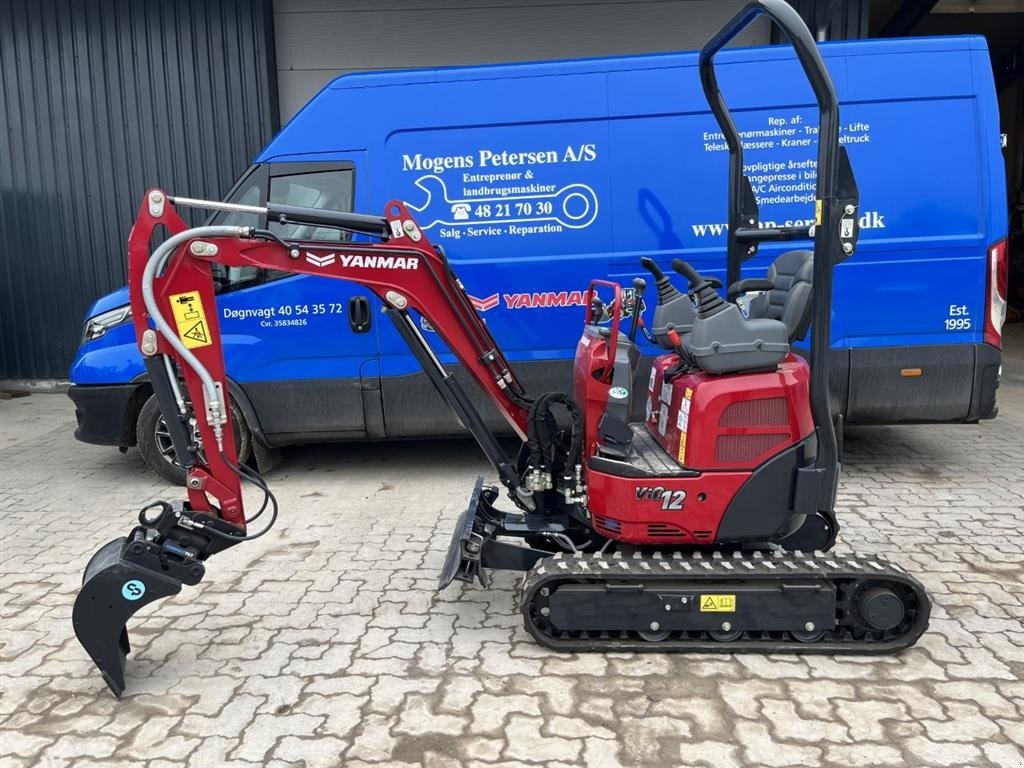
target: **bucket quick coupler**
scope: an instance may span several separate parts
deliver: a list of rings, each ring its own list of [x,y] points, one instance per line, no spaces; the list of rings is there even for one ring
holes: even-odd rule
[[[119,698],[125,689],[124,677],[126,657],[130,650],[127,628],[127,621],[143,607],[159,599],[177,594],[184,583],[194,587],[205,575],[204,560],[212,553],[230,546],[231,542],[205,535],[202,526],[215,527],[224,533],[240,533],[238,529],[216,518],[192,512],[184,503],[159,502],[143,510],[139,516],[140,523],[128,536],[115,539],[98,550],[85,568],[82,587],[74,603],[72,620],[76,637],[95,663],[111,691]],[[148,518],[147,512],[159,508],[158,513]]]

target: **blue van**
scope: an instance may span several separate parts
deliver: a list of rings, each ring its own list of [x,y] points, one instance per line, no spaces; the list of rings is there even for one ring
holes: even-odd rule
[[[587,279],[601,275],[626,284],[641,273],[638,258],[648,254],[664,267],[681,256],[703,273],[725,278],[726,147],[700,91],[696,52],[599,59],[345,75],[326,86],[275,136],[225,198],[379,213],[389,198],[405,199],[432,241],[441,246],[528,389],[543,392],[568,386]],[[842,134],[860,183],[860,239],[857,253],[836,270],[832,333],[835,409],[846,423],[971,422],[994,416],[1005,293],[1007,213],[993,76],[984,38],[954,37],[832,43],[820,46],[842,102]],[[218,272],[218,308],[243,451],[266,467],[280,446],[299,442],[385,439],[458,434],[461,430],[391,325],[380,321],[379,301],[361,286],[323,278],[232,268]],[[788,45],[724,52],[718,77],[745,141],[747,167],[765,224],[796,224],[814,197],[816,126],[812,95]],[[80,440],[123,448],[137,444],[151,466],[172,482],[181,479],[128,322],[127,292],[123,289],[99,299],[89,312],[71,377]],[[743,267],[743,277],[761,277],[784,248],[766,245]],[[287,236],[328,240],[340,238],[336,230],[305,228]],[[220,213],[213,221],[259,225],[252,214]],[[494,428],[504,428],[496,410],[476,399]]]

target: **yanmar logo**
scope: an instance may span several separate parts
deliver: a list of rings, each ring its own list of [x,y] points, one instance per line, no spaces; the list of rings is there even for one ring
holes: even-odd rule
[[[556,308],[586,306],[586,291],[575,290],[569,291],[527,292],[492,294],[484,299],[469,295],[471,302],[478,312],[484,312],[497,308],[502,299],[506,308],[511,310]],[[622,291],[626,306],[622,317],[631,317],[632,309],[631,301],[634,293],[633,289],[629,288]]]
[[[579,306],[585,306],[585,291],[577,291],[506,293],[502,295],[508,309],[529,309]]]
[[[585,306],[585,291],[561,291],[559,292],[532,292],[493,294],[485,298],[469,297],[473,305],[478,312],[485,312],[498,307],[502,297],[508,310]]]
[[[484,312],[496,308],[499,304],[499,294],[496,293],[483,299],[477,298],[473,296],[469,296],[471,303],[478,312]]]
[[[319,268],[323,268],[338,263],[344,268],[415,270],[419,268],[419,257],[413,257],[353,254],[340,254],[330,253],[321,256],[307,251],[304,258],[310,264]]]
[[[336,254],[332,253],[321,256],[308,252],[305,255],[305,260],[314,266],[321,268],[332,265],[336,262]]]

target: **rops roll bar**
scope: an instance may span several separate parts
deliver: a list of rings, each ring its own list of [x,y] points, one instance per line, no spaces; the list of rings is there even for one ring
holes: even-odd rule
[[[725,138],[730,154],[729,177],[729,220],[727,285],[740,279],[741,263],[756,254],[758,242],[798,239],[815,237],[816,230],[826,218],[825,202],[839,194],[857,206],[856,187],[844,148],[839,144],[839,105],[831,79],[809,30],[797,12],[783,0],[754,0],[741,9],[701,50],[699,60],[700,78],[706,98]],[[758,227],[758,208],[750,183],[743,171],[743,150],[741,138],[718,84],[713,61],[715,54],[761,15],[766,15],[776,23],[790,41],[809,80],[819,108],[818,162],[816,196],[815,227],[777,227],[767,230]],[[839,250],[833,253],[833,261],[837,263],[853,253],[858,235],[854,216],[839,244]]]
[[[731,285],[740,279],[741,263],[756,254],[759,243],[814,237],[814,249],[810,398],[818,436],[818,454],[811,472],[816,473],[820,511],[833,511],[838,470],[838,452],[829,399],[829,361],[833,266],[854,253],[858,234],[857,213],[858,192],[846,151],[839,141],[839,105],[834,86],[809,29],[796,11],[784,0],[755,0],[746,4],[701,50],[699,60],[700,77],[705,96],[726,140],[729,152],[727,284]],[[814,92],[819,112],[818,150],[814,226],[760,228],[757,202],[748,177],[744,173],[742,140],[717,82],[714,64],[715,54],[763,14],[778,26],[791,43]]]

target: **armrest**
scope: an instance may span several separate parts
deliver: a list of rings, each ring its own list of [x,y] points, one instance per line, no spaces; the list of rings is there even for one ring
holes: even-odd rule
[[[775,287],[773,282],[764,278],[750,278],[737,281],[730,285],[727,294],[728,299],[732,300],[740,294],[755,291],[766,291],[771,290]]]

